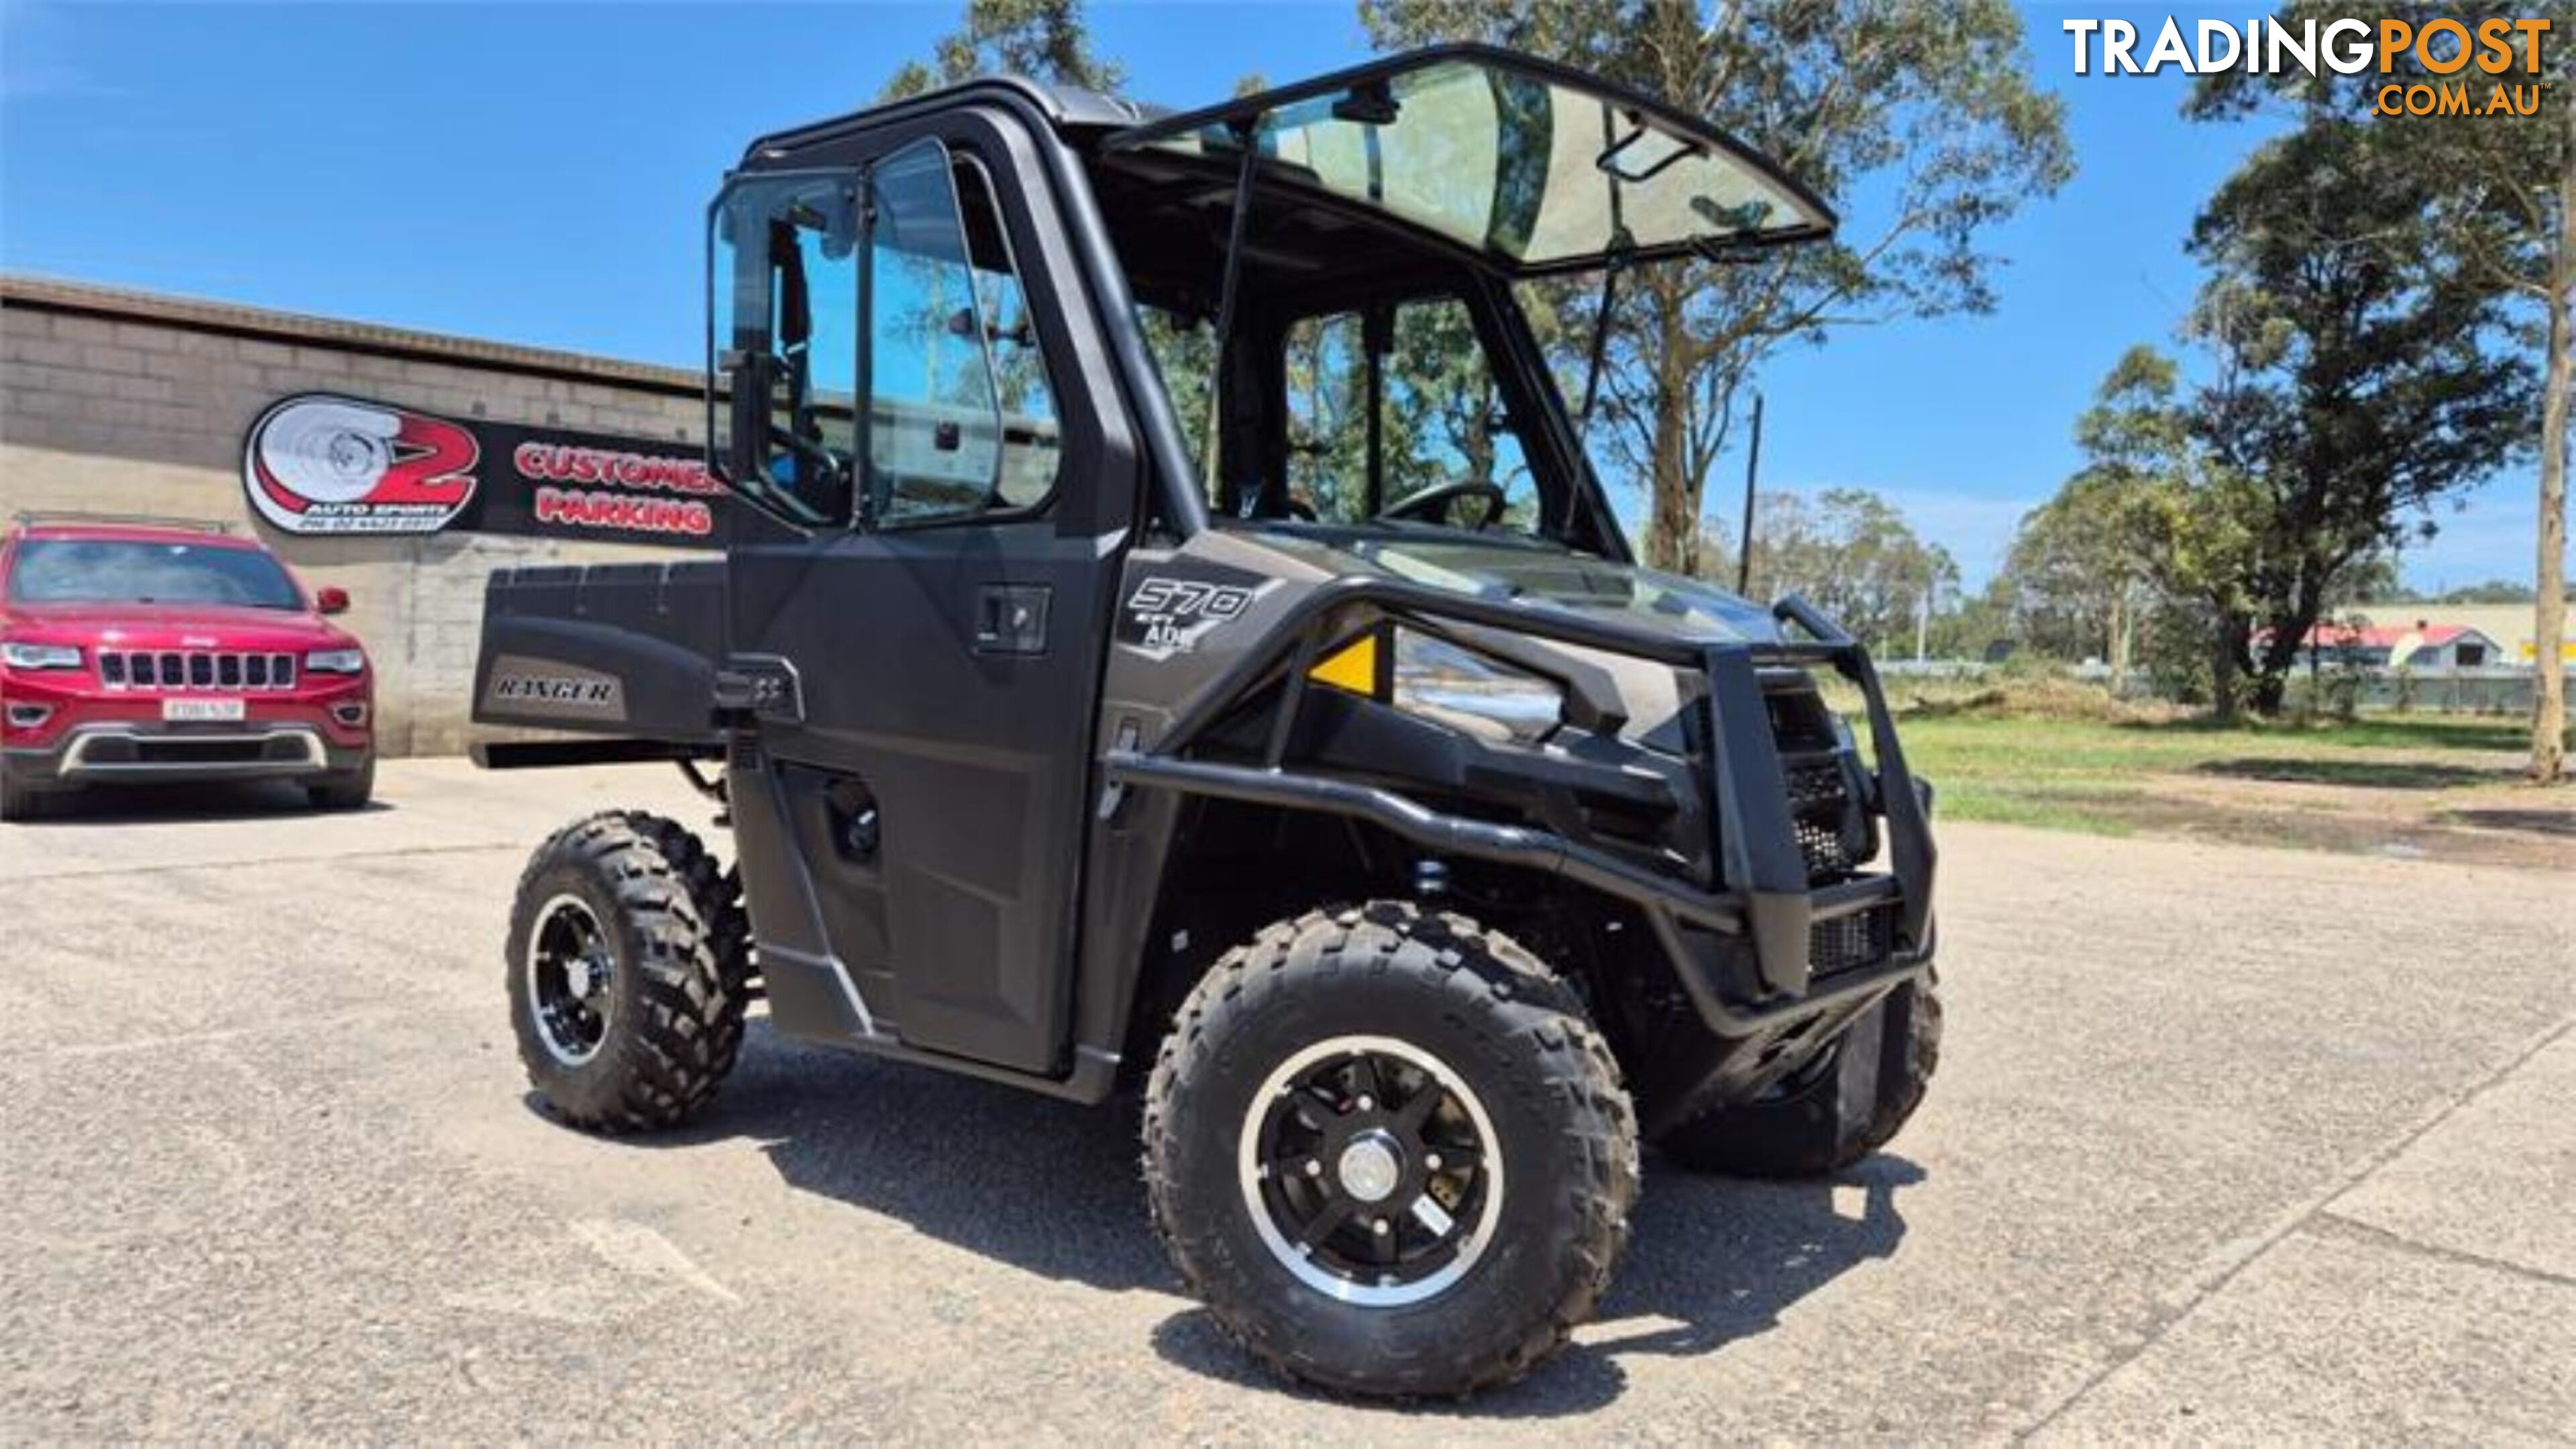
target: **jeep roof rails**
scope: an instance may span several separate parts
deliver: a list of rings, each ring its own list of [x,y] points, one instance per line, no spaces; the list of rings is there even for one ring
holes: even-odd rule
[[[12,517],[12,524],[19,527],[61,523],[78,523],[171,528],[228,536],[234,531],[228,522],[160,515],[108,513],[77,510],[21,510]]]

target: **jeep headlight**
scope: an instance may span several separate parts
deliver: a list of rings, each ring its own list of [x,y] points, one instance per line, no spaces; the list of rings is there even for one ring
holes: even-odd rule
[[[1543,741],[1562,721],[1564,698],[1558,685],[1433,636],[1400,629],[1395,631],[1389,700],[1396,708],[1488,740],[1533,744]]]
[[[83,662],[82,651],[76,646],[11,641],[0,645],[0,659],[10,668],[29,671],[79,669]]]
[[[365,656],[361,650],[353,648],[309,652],[305,658],[305,669],[310,674],[356,675],[365,669]]]

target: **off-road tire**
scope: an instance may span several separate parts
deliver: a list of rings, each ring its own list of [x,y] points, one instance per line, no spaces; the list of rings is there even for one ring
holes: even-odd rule
[[[0,822],[18,823],[38,818],[50,802],[47,796],[9,769],[4,761],[0,761]]]
[[[743,905],[739,869],[724,867],[697,834],[675,820],[647,812],[623,812],[630,827],[652,840],[688,891],[704,929],[704,940],[734,1011],[720,1038],[715,1075],[721,1079],[736,1064],[743,1035],[743,1012],[748,1006],[756,977],[750,921]]]
[[[371,754],[360,766],[347,772],[325,776],[305,786],[308,801],[315,809],[333,812],[345,812],[363,809],[372,801],[375,773],[375,760]]]
[[[744,993],[719,958],[740,914],[702,843],[677,823],[636,812],[613,811],[591,816],[555,834],[536,851],[520,881],[510,929],[505,972],[518,1048],[532,1085],[547,1110],[570,1125],[607,1134],[673,1127],[708,1104],[737,1058],[743,1030]],[[615,967],[605,1034],[595,1054],[576,1065],[560,1060],[545,1042],[536,1019],[527,960],[532,933],[546,904],[568,894],[582,903],[606,931]]]
[[[1181,1006],[1149,1080],[1144,1117],[1144,1168],[1155,1229],[1188,1287],[1232,1338],[1279,1374],[1338,1391],[1385,1396],[1456,1395],[1513,1381],[1552,1353],[1594,1310],[1624,1245],[1639,1180],[1635,1116],[1611,1053],[1570,988],[1520,945],[1465,918],[1384,901],[1276,922],[1219,961]],[[1461,1278],[1419,1303],[1366,1307],[1338,1300],[1296,1278],[1261,1240],[1241,1175],[1237,1144],[1265,1079],[1305,1048],[1349,1034],[1392,1038],[1432,1055],[1460,1075],[1485,1107],[1506,1170],[1489,1244]]]
[[[1831,1059],[1809,1079],[1763,1100],[1716,1109],[1667,1132],[1656,1144],[1668,1156],[1691,1170],[1755,1178],[1807,1178],[1832,1174],[1861,1161],[1893,1140],[1924,1099],[1938,1060],[1943,1017],[1934,977],[1929,974],[1895,991],[1856,1021],[1834,1047]]]

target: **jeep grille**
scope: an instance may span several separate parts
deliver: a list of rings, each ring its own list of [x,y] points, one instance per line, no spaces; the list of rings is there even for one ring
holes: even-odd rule
[[[102,651],[98,663],[102,682],[110,688],[161,691],[210,690],[239,691],[281,691],[295,687],[298,660],[292,653],[187,652],[170,651]]]

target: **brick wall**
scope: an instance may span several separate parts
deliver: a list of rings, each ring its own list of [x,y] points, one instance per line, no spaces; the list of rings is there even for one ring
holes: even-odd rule
[[[241,446],[252,422],[277,397],[301,391],[336,391],[436,413],[651,438],[697,441],[705,418],[695,374],[352,323],[23,279],[0,279],[0,519],[26,508],[152,514],[255,527],[240,481]],[[380,742],[388,755],[453,753],[463,749],[483,583],[495,566],[664,556],[647,548],[456,535],[366,541],[287,537],[256,524],[258,533],[312,586],[341,585],[354,601],[342,622],[368,645],[378,669]]]

